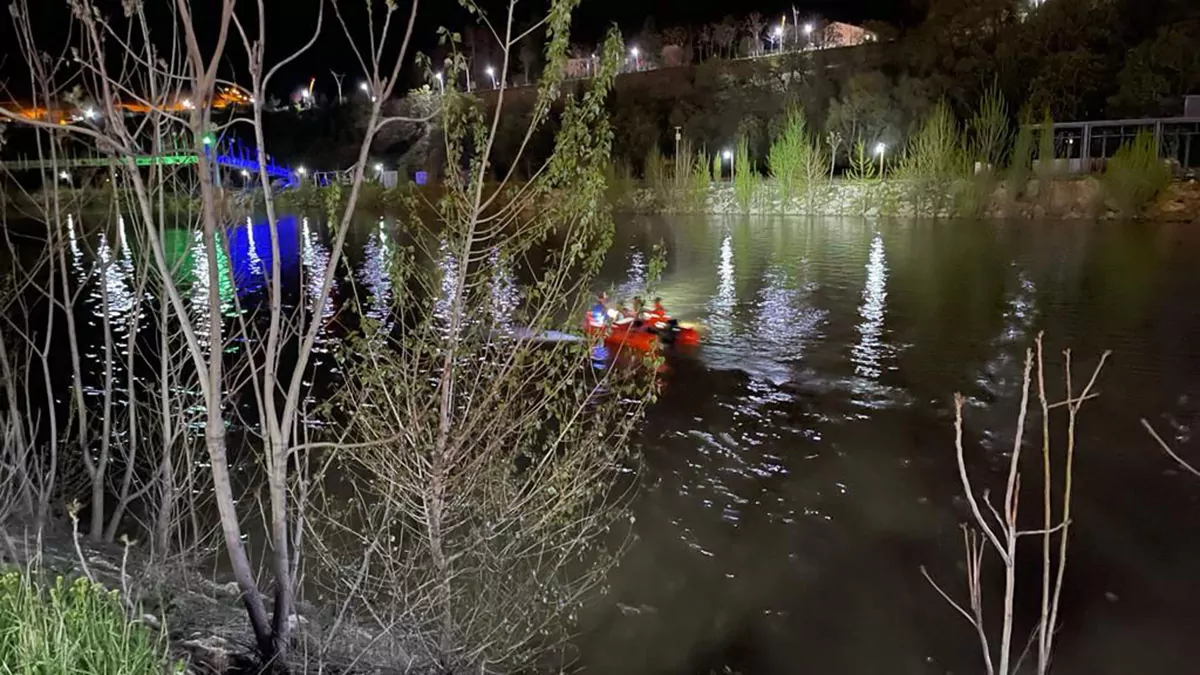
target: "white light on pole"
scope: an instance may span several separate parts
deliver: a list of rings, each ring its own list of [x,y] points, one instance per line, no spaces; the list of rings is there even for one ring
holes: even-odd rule
[[[248,171],[244,169],[240,171],[241,176],[244,178],[249,178],[250,175]]]
[[[444,94],[444,80],[442,72],[438,72],[433,75],[437,81],[439,85],[439,93]]]
[[[803,30],[806,36],[810,36],[814,29],[813,23],[809,22],[804,25]]]
[[[731,161],[733,156],[732,150],[727,149],[722,152],[722,158],[726,161]]]
[[[299,176],[303,176],[307,175],[307,169],[303,166],[298,166],[296,172]]]
[[[485,72],[491,78],[493,85],[493,89],[498,88],[498,84],[494,68],[488,65]]]
[[[638,47],[635,46],[631,48],[631,55],[633,56],[635,64],[635,70],[640,70],[640,51]]]
[[[382,173],[384,169],[384,165],[381,163],[376,163],[374,166],[374,170],[378,173]]]
[[[879,158],[879,172],[880,178],[883,178],[884,172],[884,161],[886,149],[886,145],[882,142],[878,142],[875,146],[875,152]]]
[[[777,49],[781,52],[783,43],[782,38],[784,29],[781,24],[774,29],[773,34],[774,41],[778,42],[777,43]]]
[[[361,91],[365,92],[369,92],[369,88],[368,84],[364,81],[362,83],[361,81],[359,87]]]

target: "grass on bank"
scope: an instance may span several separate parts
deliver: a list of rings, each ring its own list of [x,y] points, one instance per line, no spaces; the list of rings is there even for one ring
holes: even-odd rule
[[[0,576],[0,675],[158,675],[174,671],[167,655],[167,644],[164,635],[128,618],[118,594],[82,577],[69,583],[59,576],[51,585],[37,580],[35,573],[10,571]]]

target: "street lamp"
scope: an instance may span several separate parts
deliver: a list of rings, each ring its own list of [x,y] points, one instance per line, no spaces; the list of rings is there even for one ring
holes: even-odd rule
[[[498,88],[498,83],[495,74],[494,68],[490,66],[487,66],[485,73],[491,78],[493,85],[494,89]]]
[[[376,163],[374,166],[374,170],[378,173],[382,173],[384,169],[384,165],[381,163]]]
[[[301,166],[297,167],[296,172],[299,176],[306,176],[307,174],[307,170],[304,166]]]
[[[884,173],[884,161],[886,149],[886,144],[882,142],[878,142],[875,146],[875,153],[879,158],[879,175],[882,180]]]
[[[433,75],[437,81],[439,85],[439,93],[444,95],[444,81],[442,72],[438,72]]]
[[[360,90],[364,92],[369,92],[369,87],[367,83],[368,82],[362,81],[359,86]]]
[[[244,178],[249,178],[250,174],[247,170],[244,169],[240,171],[241,176]]]
[[[812,35],[814,28],[813,22],[808,22],[804,24],[803,30],[806,37],[806,46],[811,48],[812,44]]]
[[[83,112],[85,118],[90,120],[94,120],[97,116],[95,109],[89,106],[90,107],[85,108]]]
[[[181,105],[183,109],[192,109],[193,106],[191,100],[186,98],[181,101]]]
[[[782,44],[783,28],[782,23],[774,29],[773,33],[774,39],[778,44],[777,51],[782,51]]]
[[[631,55],[633,56],[635,63],[635,70],[640,71],[640,52],[638,47],[635,46],[631,48]]]

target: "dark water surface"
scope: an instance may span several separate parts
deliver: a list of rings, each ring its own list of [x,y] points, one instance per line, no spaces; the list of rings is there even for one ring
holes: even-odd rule
[[[694,358],[673,362],[662,401],[651,411],[642,440],[651,470],[637,506],[638,543],[610,582],[618,608],[596,614],[583,659],[596,672],[649,673],[720,672],[725,665],[745,673],[978,673],[984,671],[974,632],[921,578],[922,564],[961,600],[965,591],[959,523],[969,518],[954,464],[952,397],[956,390],[968,397],[965,446],[979,485],[1002,490],[1019,399],[1023,351],[1043,329],[1052,362],[1047,385],[1062,400],[1061,349],[1074,350],[1077,391],[1105,348],[1114,352],[1098,386],[1103,396],[1086,406],[1081,417],[1074,521],[1055,673],[1200,673],[1200,480],[1176,471],[1138,426],[1145,416],[1200,461],[1200,443],[1187,443],[1200,414],[1200,232],[1156,226],[1072,223],[1022,224],[865,222],[860,220],[735,219],[640,219],[624,222],[604,277],[613,287],[636,287],[641,255],[661,239],[672,253],[660,292],[671,311],[709,326],[708,342]],[[1032,537],[1025,546],[1017,614],[1028,619],[1038,612],[1040,547]],[[1029,464],[1024,507],[1031,518],[1040,517],[1038,464]],[[999,560],[991,559],[990,601],[1000,598]]]
[[[1079,223],[869,222],[853,219],[640,218],[623,220],[600,283],[626,299],[640,289],[651,247],[665,243],[670,261],[658,291],[674,315],[706,325],[706,342],[697,352],[670,359],[662,399],[651,409],[639,441],[649,464],[635,505],[637,542],[610,580],[607,601],[585,616],[579,662],[591,672],[637,674],[708,673],[983,673],[972,628],[921,578],[923,565],[960,600],[964,592],[960,523],[968,519],[954,460],[952,398],[957,390],[969,398],[964,445],[978,485],[1002,489],[1019,397],[1023,351],[1045,330],[1053,400],[1062,399],[1061,349],[1074,349],[1077,390],[1104,349],[1114,352],[1096,400],[1084,407],[1079,434],[1075,513],[1055,673],[1198,673],[1200,657],[1200,480],[1176,470],[1138,426],[1145,416],[1186,455],[1200,460],[1200,444],[1190,438],[1200,418],[1200,234],[1183,227]],[[261,290],[261,275],[270,265],[266,224],[233,227],[222,304]],[[288,303],[310,302],[328,254],[318,226],[288,218],[281,263],[298,280]],[[389,225],[380,222],[354,233],[355,278],[375,300],[364,312],[387,320]],[[111,313],[132,311],[120,236],[82,251],[72,239],[72,265],[83,276],[88,255],[119,261],[86,283],[108,285]],[[1040,578],[1036,540],[1024,547],[1017,611],[1025,624],[1037,611]],[[195,238],[180,232],[167,241],[184,274],[205,274]],[[1023,506],[1030,518],[1038,517],[1037,434],[1031,434]],[[313,311],[330,320],[318,346],[317,366],[330,365],[339,309],[335,301]],[[990,558],[989,603],[999,601],[999,562]]]

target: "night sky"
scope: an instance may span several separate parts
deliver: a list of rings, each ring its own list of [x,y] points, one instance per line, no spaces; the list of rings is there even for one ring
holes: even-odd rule
[[[628,38],[641,30],[648,17],[658,30],[675,25],[694,25],[718,20],[727,15],[739,17],[756,10],[769,17],[790,15],[793,7],[803,16],[818,16],[855,22],[872,19],[894,22],[912,21],[922,0],[758,0],[752,4],[712,0],[584,0],[574,14],[573,41],[587,43],[597,41],[614,21]],[[317,77],[316,90],[332,97],[335,87],[329,70],[346,73],[346,88],[354,87],[362,72],[347,47],[347,40],[326,4],[326,18],[321,37],[312,49],[284,70],[271,85],[272,92],[281,97],[303,85],[311,75]],[[272,62],[305,42],[314,30],[319,0],[265,0],[268,17],[268,62]],[[429,54],[437,49],[436,28],[441,25],[459,30],[473,19],[455,0],[426,0],[421,4],[413,48]],[[8,12],[0,21],[0,77],[5,78],[10,94],[1,98],[23,98],[29,87],[21,56],[17,51]],[[59,50],[66,37],[64,28],[68,23],[65,2],[30,0],[40,42]],[[245,57],[240,42],[232,42],[221,75],[245,82]],[[215,20],[216,0],[193,0],[193,6],[202,35],[211,35]],[[170,16],[163,8],[171,6],[171,0],[149,0],[146,4],[153,28],[161,26],[163,36],[169,37]],[[341,4],[351,25],[362,26],[365,11],[361,0],[343,0]],[[524,0],[517,5],[518,21],[541,15],[547,0]],[[508,3],[503,0],[479,0],[490,16],[501,17]],[[245,0],[238,3],[238,14],[252,22],[256,3]],[[419,78],[409,57],[405,75],[406,85],[415,84]],[[118,15],[121,11],[119,0],[98,0],[99,5]],[[409,5],[401,1],[399,15],[406,19]],[[398,38],[402,30],[403,20],[395,29]]]

